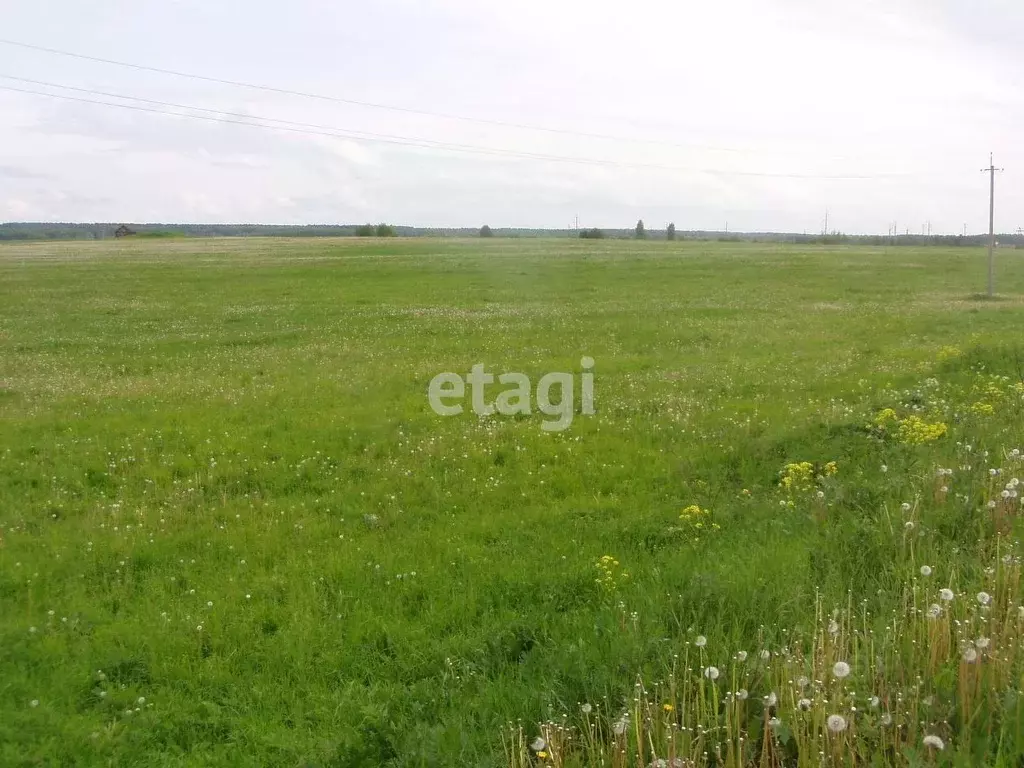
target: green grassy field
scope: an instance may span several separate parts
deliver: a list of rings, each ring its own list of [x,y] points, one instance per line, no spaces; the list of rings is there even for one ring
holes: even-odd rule
[[[1019,563],[1016,555],[1018,447],[1024,448],[1024,250],[999,253],[999,301],[980,300],[986,257],[976,250],[542,240],[177,240],[0,245],[0,766],[422,766],[718,764],[1016,765],[1024,751]],[[579,372],[582,356],[594,357],[596,415],[578,415],[565,432],[543,431],[544,415],[438,417],[426,402],[431,377],[484,362],[491,373]],[[847,727],[830,730],[825,718],[840,714]],[[837,660],[851,665],[849,678],[832,673]],[[946,749],[925,746],[924,735],[940,736]]]

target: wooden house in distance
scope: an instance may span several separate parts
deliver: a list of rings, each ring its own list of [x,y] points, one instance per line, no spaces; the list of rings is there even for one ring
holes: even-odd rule
[[[125,225],[121,225],[114,233],[115,238],[120,238],[128,236],[136,235],[137,233]]]

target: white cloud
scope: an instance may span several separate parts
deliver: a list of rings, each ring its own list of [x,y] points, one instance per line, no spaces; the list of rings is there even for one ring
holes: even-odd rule
[[[185,119],[0,91],[0,219],[20,218],[319,223],[382,220],[421,225],[564,226],[578,213],[589,225],[630,226],[637,218],[675,220],[680,228],[818,230],[826,206],[836,226],[846,231],[885,231],[893,220],[915,232],[929,219],[935,232],[985,227],[987,182],[979,172],[991,148],[1010,174],[1024,172],[1024,150],[1016,140],[1024,114],[1024,56],[1016,44],[1024,30],[1024,8],[1008,0],[722,0],[716,3],[639,0],[632,4],[571,0],[522,0],[516,4],[398,0],[358,5],[296,0],[287,12],[264,0],[211,4],[190,0],[161,4],[106,0],[84,6],[65,0],[9,9],[3,37],[124,61],[433,112],[664,142],[614,141],[565,133],[531,131],[258,91],[122,68],[0,45],[0,73],[166,101],[360,132],[617,162],[607,167],[450,152]],[[1000,184],[999,225],[1008,230],[1024,224],[1022,185]],[[731,175],[747,173],[876,177],[864,181]]]

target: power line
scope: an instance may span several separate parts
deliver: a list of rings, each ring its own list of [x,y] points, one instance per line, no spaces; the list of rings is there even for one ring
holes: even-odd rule
[[[530,124],[468,116],[366,101],[208,76],[82,54],[6,39],[0,39],[0,44],[71,58],[195,80],[279,94],[368,108],[492,126],[603,140],[707,150],[721,152],[749,154],[755,151],[695,143],[674,142],[640,137],[632,137],[610,134],[577,131]]]
[[[155,114],[280,131],[418,148],[595,166],[655,170],[727,176],[816,180],[864,180],[905,177],[910,174],[862,175],[830,175],[774,173],[698,168],[618,161],[598,158],[573,157],[474,145],[449,143],[416,138],[358,131],[205,108],[50,83],[5,75],[0,76],[7,79],[90,94],[135,101],[175,109],[187,109],[211,114],[203,115],[174,112],[131,104],[124,104],[8,86],[0,86],[1,90]],[[268,125],[263,123],[277,123],[280,125]]]

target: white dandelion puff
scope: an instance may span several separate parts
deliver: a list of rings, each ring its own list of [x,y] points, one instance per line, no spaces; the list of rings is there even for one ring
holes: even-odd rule
[[[776,692],[771,692],[766,696],[764,698],[764,702],[767,707],[772,707],[776,706],[778,700]]]
[[[939,595],[940,599],[946,602],[951,602],[954,598],[954,594],[952,590],[948,588],[944,588],[940,590]]]
[[[713,666],[710,666],[704,669],[704,676],[710,680],[713,681],[717,680],[720,674],[718,668]]]
[[[592,710],[592,706],[588,703],[581,704],[581,710],[583,714],[590,714]]]
[[[991,597],[987,592],[982,591],[977,594],[976,598],[979,604],[983,606],[988,606],[991,602]]]
[[[847,726],[847,721],[842,715],[834,714],[827,717],[827,728],[833,733],[839,733],[846,730]]]
[[[975,642],[975,646],[979,649],[983,650],[989,647],[990,641],[989,637],[979,637]]]
[[[802,698],[798,700],[798,708],[803,711],[809,711],[811,707],[811,703],[810,699],[806,698]]]
[[[932,568],[927,565],[922,565],[920,569],[921,576],[927,577],[932,574]]]
[[[837,661],[833,667],[833,675],[837,678],[841,679],[845,678],[849,675],[851,670],[849,664],[843,661]]]
[[[706,646],[707,641],[706,637],[702,635],[698,635],[694,641],[694,645],[699,648],[702,648]]]
[[[977,650],[973,647],[968,647],[963,654],[963,658],[965,662],[970,663],[974,663],[977,659],[978,655]]]
[[[534,739],[530,745],[530,749],[536,752],[544,751],[547,745],[545,741],[542,737],[539,736]]]
[[[932,604],[928,609],[926,614],[929,619],[937,619],[941,615],[942,609],[940,605],[936,604]]]
[[[936,735],[931,734],[924,736],[923,741],[924,746],[938,750],[944,750],[945,745],[942,739]]]
[[[736,657],[737,661],[741,663],[745,662],[748,656],[746,651],[741,650],[737,652]]]

